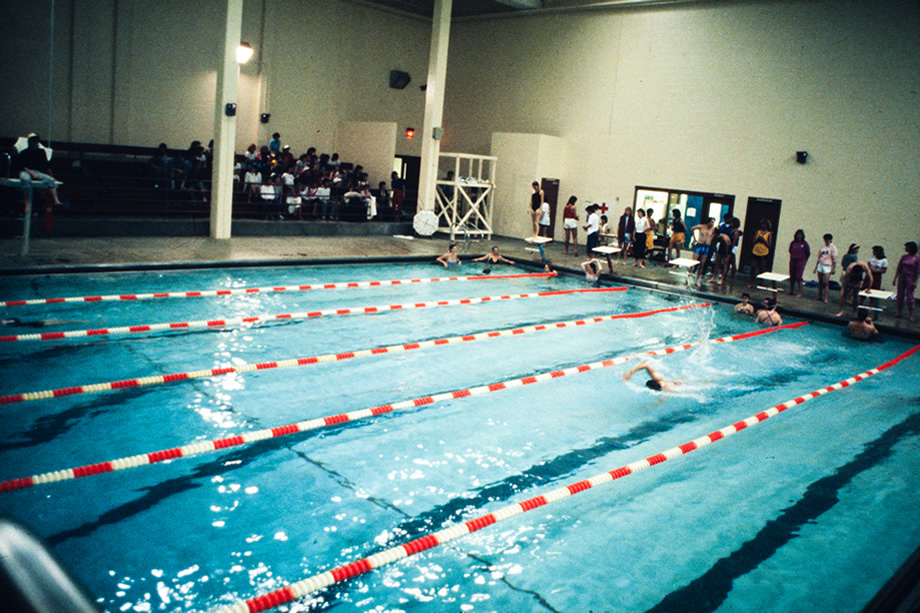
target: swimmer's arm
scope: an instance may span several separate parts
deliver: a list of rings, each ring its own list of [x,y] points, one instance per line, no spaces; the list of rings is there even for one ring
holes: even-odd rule
[[[481,257],[472,259],[472,261],[477,262],[481,261],[485,261],[489,256],[490,255],[486,254],[482,256]]]
[[[639,363],[622,376],[622,381],[628,381],[634,374],[640,370],[644,369],[648,371],[650,375],[652,375],[652,371],[646,361],[644,361]]]
[[[502,256],[499,256],[499,261],[512,265],[514,265],[514,261],[513,261]]]

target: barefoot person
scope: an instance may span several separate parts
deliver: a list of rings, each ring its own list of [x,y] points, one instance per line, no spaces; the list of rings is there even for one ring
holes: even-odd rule
[[[856,261],[850,264],[845,271],[842,280],[840,294],[840,311],[835,315],[842,318],[847,305],[852,305],[854,315],[855,315],[859,300],[859,292],[870,288],[872,284],[872,273],[867,263]]]
[[[833,243],[833,236],[828,233],[823,236],[824,244],[819,250],[814,272],[818,274],[818,300],[828,304],[829,282],[835,271],[838,254],[838,250]]]
[[[651,378],[645,383],[646,387],[655,391],[672,391],[683,383],[678,380],[667,380],[652,366],[646,360],[638,364],[622,376],[623,381],[629,381],[632,376],[640,370],[645,370]]]
[[[532,184],[533,191],[531,195],[530,208],[529,213],[532,221],[533,229],[533,237],[536,238],[539,234],[539,222],[542,215],[542,206],[544,199],[544,191],[540,188],[540,184],[535,180]]]
[[[693,259],[700,262],[697,268],[697,283],[703,278],[706,266],[711,256],[711,251],[710,246],[715,226],[715,218],[709,217],[704,224],[700,224],[693,226],[690,230],[691,234],[695,237],[695,243],[693,247]]]
[[[909,321],[914,322],[914,313],[915,299],[914,294],[920,272],[920,256],[918,256],[918,244],[912,241],[905,244],[905,253],[901,258],[897,266],[893,282],[897,289],[896,302],[896,319],[901,317],[904,304],[907,305]]]
[[[571,196],[565,206],[563,213],[563,226],[565,237],[565,253],[568,254],[570,237],[574,247],[574,257],[578,255],[577,231],[578,227],[578,218],[576,208],[577,196]]]
[[[682,220],[680,210],[672,209],[673,218],[671,222],[671,235],[667,251],[668,260],[680,258],[681,254],[681,248],[685,240],[686,226]],[[672,256],[672,251],[674,252]]]

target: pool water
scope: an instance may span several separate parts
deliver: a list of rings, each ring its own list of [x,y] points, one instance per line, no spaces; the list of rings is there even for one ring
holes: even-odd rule
[[[201,611],[258,595],[485,513],[670,449],[773,406],[880,365],[912,347],[897,337],[866,345],[846,338],[837,327],[812,324],[731,343],[708,343],[652,361],[666,376],[684,382],[676,393],[658,394],[645,388],[642,374],[627,383],[620,378],[633,362],[477,396],[455,399],[199,456],[0,494],[0,511],[34,530],[107,611]],[[321,591],[288,610],[391,611],[859,611],[920,543],[916,493],[920,488],[920,358],[913,357],[852,387],[816,398],[734,436],[663,464],[524,514]],[[328,363],[0,406],[0,481],[84,465],[556,370],[610,358],[752,331],[755,325],[723,305]],[[223,330],[0,344],[0,395],[325,354],[609,314],[638,312],[698,303],[699,299],[632,288],[621,292],[564,295],[314,319]],[[227,297],[5,308],[10,317],[69,320],[54,331],[374,306],[587,287],[579,278],[564,277],[421,284]],[[425,264],[235,269],[0,278],[1,299],[443,277],[445,270]]]

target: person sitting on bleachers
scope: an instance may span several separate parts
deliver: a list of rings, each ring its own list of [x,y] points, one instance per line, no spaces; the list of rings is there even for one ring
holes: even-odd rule
[[[336,213],[335,209],[336,205],[332,198],[331,181],[325,178],[319,188],[317,189],[316,196],[321,206],[321,215],[323,219],[336,219]]]
[[[250,166],[259,159],[259,154],[256,146],[254,143],[249,145],[245,154],[246,162],[247,166]]]
[[[295,165],[296,161],[289,145],[284,145],[281,153],[279,157],[282,168],[290,168]]]
[[[165,179],[169,174],[169,159],[167,145],[164,143],[160,143],[154,155],[149,159],[148,164],[152,169],[154,180],[154,189],[160,188],[161,184],[165,185]]]
[[[276,173],[271,175],[264,181],[260,188],[260,193],[266,213],[266,220],[276,218],[283,219],[283,215],[280,214],[280,203],[281,195],[283,191],[282,186],[281,175]]]

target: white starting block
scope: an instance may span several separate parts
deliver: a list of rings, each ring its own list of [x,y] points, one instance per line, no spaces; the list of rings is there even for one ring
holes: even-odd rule
[[[859,292],[859,296],[867,298],[871,301],[869,305],[861,305],[857,308],[865,308],[872,311],[876,311],[880,312],[885,311],[883,307],[876,306],[878,300],[883,300],[888,301],[894,299],[895,293],[890,291],[882,290],[869,289]]]
[[[532,244],[536,244],[538,247],[538,249],[532,248],[525,248],[526,250],[540,253],[544,263],[546,262],[546,259],[544,250],[543,245],[550,242],[554,242],[552,238],[546,237],[536,236],[538,237],[528,237],[524,239],[526,243]]]
[[[21,255],[25,256],[28,252],[31,227],[31,217],[33,205],[31,191],[53,187],[58,189],[64,184],[60,181],[35,181],[27,182],[17,178],[0,178],[0,186],[17,188],[27,192],[24,196],[25,206],[24,205],[23,233],[21,249]],[[53,204],[50,194],[46,194],[45,215],[45,224],[46,232],[50,233],[53,226]]]
[[[682,276],[688,276],[690,271],[701,262],[687,258],[677,258],[669,261],[670,264],[679,267],[681,271],[668,271],[672,274]]]
[[[605,255],[607,260],[609,270],[612,275],[613,271],[611,256],[622,251],[623,250],[617,247],[605,246],[602,246],[593,248],[593,252],[599,254]]]
[[[757,286],[756,289],[772,292],[774,302],[778,301],[779,288],[777,286],[777,282],[785,282],[790,278],[789,275],[770,272],[765,272],[757,276],[757,279],[770,282],[772,287]]]

